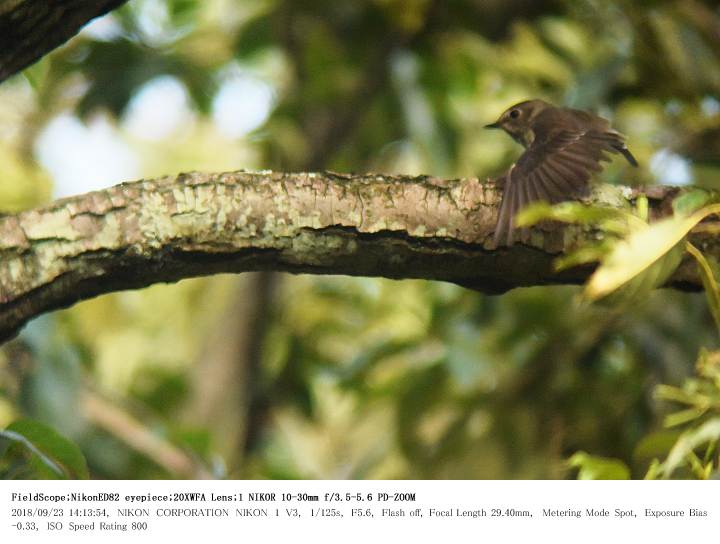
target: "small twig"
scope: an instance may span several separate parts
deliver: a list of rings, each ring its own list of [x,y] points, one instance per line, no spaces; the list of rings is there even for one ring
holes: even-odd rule
[[[159,437],[133,416],[94,393],[88,391],[82,394],[80,405],[85,417],[90,421],[124,442],[133,449],[147,457],[171,474],[180,478],[197,479],[211,479],[212,475],[203,467],[180,449]]]

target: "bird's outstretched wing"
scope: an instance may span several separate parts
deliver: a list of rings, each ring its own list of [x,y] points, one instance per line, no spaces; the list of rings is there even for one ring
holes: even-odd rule
[[[601,162],[611,160],[606,153],[622,153],[631,165],[637,166],[637,162],[625,145],[622,135],[614,131],[599,131],[595,130],[577,131],[560,130],[543,141],[532,143],[505,175],[504,190],[494,236],[495,245],[512,245],[514,238],[514,218],[518,212],[532,202],[543,200],[551,204],[579,197],[587,193],[591,175],[602,170]]]

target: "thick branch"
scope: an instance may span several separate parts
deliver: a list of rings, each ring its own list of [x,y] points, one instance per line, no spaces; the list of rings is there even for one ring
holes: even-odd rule
[[[75,35],[87,23],[94,18],[106,13],[128,1],[126,0],[8,0],[0,2],[0,82],[35,62],[43,56]]]
[[[32,317],[104,293],[202,275],[259,270],[445,280],[487,292],[500,292],[514,287],[558,283],[578,283],[585,279],[590,269],[576,269],[555,273],[551,261],[581,233],[574,227],[533,232],[529,244],[493,250],[490,241],[499,197],[493,184],[476,179],[444,180],[435,178],[370,175],[254,173],[238,172],[218,174],[197,173],[122,184],[108,189],[55,202],[47,207],[0,218],[0,340],[11,336]],[[617,204],[630,197],[626,189],[603,187],[603,200]],[[673,277],[673,282],[698,285],[691,267],[683,267]],[[659,209],[666,209],[673,190],[661,188],[652,203]],[[713,240],[697,240],[707,248]]]

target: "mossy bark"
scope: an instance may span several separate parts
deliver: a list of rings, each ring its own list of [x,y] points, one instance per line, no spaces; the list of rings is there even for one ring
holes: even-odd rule
[[[46,207],[0,218],[0,340],[9,338],[32,317],[104,293],[217,273],[268,270],[303,273],[414,278],[448,281],[493,294],[521,286],[583,282],[591,268],[579,268],[557,273],[552,266],[554,258],[585,235],[576,227],[552,226],[532,231],[527,243],[495,250],[490,243],[500,196],[493,183],[475,178],[452,180],[422,177],[320,173],[233,172],[216,174],[194,173],[122,184],[108,189],[57,201]],[[631,190],[606,186],[594,198],[620,206],[634,198]],[[693,267],[684,266],[672,277],[675,284],[698,285]],[[657,189],[651,202],[656,210],[667,209],[674,189]]]

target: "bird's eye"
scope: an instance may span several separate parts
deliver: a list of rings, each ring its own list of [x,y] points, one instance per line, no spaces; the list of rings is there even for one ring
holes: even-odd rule
[[[511,110],[509,115],[510,117],[510,118],[514,119],[518,118],[520,114],[519,110],[515,109],[513,110]]]

